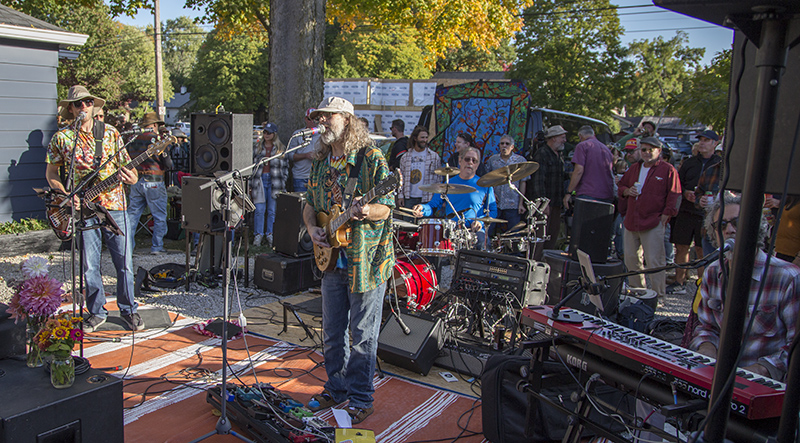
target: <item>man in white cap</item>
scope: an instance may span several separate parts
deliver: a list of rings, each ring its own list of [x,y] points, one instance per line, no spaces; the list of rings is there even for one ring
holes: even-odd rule
[[[104,240],[117,274],[116,298],[121,317],[132,330],[144,329],[144,323],[137,311],[138,305],[134,299],[134,278],[130,245],[124,234],[133,232],[134,228],[129,225],[126,213],[126,196],[123,184],[134,185],[139,178],[135,168],[130,169],[123,167],[131,161],[117,130],[112,125],[105,125],[92,118],[95,107],[101,108],[106,101],[101,98],[91,95],[85,87],[76,85],[70,88],[66,99],[60,102],[62,117],[75,119],[75,123],[57,132],[48,146],[46,178],[52,189],[66,193],[73,189],[88,175],[105,163],[99,172],[96,183],[118,174],[119,182],[99,193],[92,202],[106,208],[123,233],[118,235],[105,226],[83,231],[83,244],[86,304],[89,315],[83,322],[83,332],[93,332],[106,321],[108,313],[104,307],[106,300],[101,271],[101,247]],[[61,180],[58,169],[63,166],[68,171],[66,188]],[[88,227],[100,225],[99,219],[94,216],[85,221]],[[71,203],[74,208],[81,203],[76,196]],[[73,156],[73,146],[76,150]]]
[[[356,177],[352,195],[364,195],[391,174],[382,151],[374,147],[364,126],[354,114],[353,104],[343,98],[327,97],[311,115],[325,128],[316,147],[309,179],[303,218],[313,242],[318,247],[329,247],[326,230],[317,223],[317,212],[330,213],[337,206],[350,206],[351,244],[333,252],[331,259],[336,261],[335,269],[324,273],[322,284],[323,331],[325,368],[328,376],[323,392],[312,397],[309,407],[314,412],[349,400],[347,411],[355,425],[373,413],[374,375],[383,299],[388,278],[392,275],[395,259],[393,249],[390,216],[394,201],[392,196],[379,197],[370,202],[361,202],[357,196],[350,205],[345,194],[349,194],[348,177],[357,164],[361,165],[354,173]]]

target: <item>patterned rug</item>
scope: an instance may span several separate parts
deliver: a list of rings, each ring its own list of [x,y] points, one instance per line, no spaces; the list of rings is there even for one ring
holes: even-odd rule
[[[197,322],[169,313],[173,322],[169,327],[144,331],[134,334],[112,331],[92,334],[87,337],[84,354],[95,368],[112,368],[109,372],[124,379],[124,417],[126,442],[183,442],[190,441],[214,430],[219,417],[206,401],[206,390],[220,383],[222,368],[221,339],[202,335],[191,327]],[[433,440],[475,442],[485,441],[482,434],[480,401],[460,394],[441,390],[387,374],[382,378],[376,377],[375,413],[356,427],[374,431],[378,442],[407,442]],[[325,375],[321,353],[284,342],[247,334],[242,338],[228,342],[228,357],[230,382],[238,384],[268,383],[305,405],[312,395],[321,391]],[[332,411],[317,412],[317,416],[335,426]],[[231,436],[216,435],[204,441],[212,442],[237,440]],[[120,338],[120,342],[106,341],[112,338]],[[235,422],[233,430],[242,432]]]

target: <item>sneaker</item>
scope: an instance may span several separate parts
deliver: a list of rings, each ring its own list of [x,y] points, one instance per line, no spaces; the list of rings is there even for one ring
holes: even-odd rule
[[[82,329],[84,333],[91,333],[97,330],[100,326],[106,322],[106,318],[95,315],[89,315],[89,317],[83,319],[83,324]]]
[[[150,254],[153,255],[161,255],[165,253],[165,251],[163,250],[151,250]]]
[[[273,244],[273,235],[271,234],[267,234],[266,237],[266,241],[268,246],[272,246]]]
[[[262,235],[258,234],[256,236],[255,234],[253,245],[256,246],[261,246],[262,242]]]
[[[125,314],[121,315],[121,318],[126,325],[133,331],[138,331],[144,329],[145,325],[141,317],[137,312],[132,314]]]
[[[676,282],[667,286],[666,289],[667,294],[678,295],[686,294],[687,292],[684,284],[681,284]]]

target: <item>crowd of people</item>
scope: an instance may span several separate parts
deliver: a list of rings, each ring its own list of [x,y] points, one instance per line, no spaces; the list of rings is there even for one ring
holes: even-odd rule
[[[395,141],[386,153],[375,147],[363,122],[357,118],[352,103],[340,97],[328,97],[304,115],[306,128],[323,127],[308,146],[263,163],[250,182],[255,207],[255,244],[273,241],[276,193],[290,189],[306,193],[303,220],[316,248],[330,248],[328,235],[317,214],[331,212],[337,206],[351,209],[351,242],[334,253],[335,267],[322,276],[324,355],[328,378],[323,391],[313,397],[312,410],[320,410],[348,401],[347,411],[357,424],[373,413],[374,373],[383,299],[395,262],[391,220],[394,207],[407,208],[418,217],[461,217],[476,237],[475,248],[485,248],[494,229],[509,229],[526,219],[524,199],[508,184],[485,187],[478,184],[480,177],[506,166],[532,161],[538,165],[536,171],[512,184],[528,199],[547,198],[544,249],[558,248],[564,216],[578,198],[617,205],[617,227],[607,235],[609,255],[619,254],[629,271],[665,266],[669,259],[668,246],[675,244],[675,262],[688,262],[693,248],[699,258],[735,235],[740,200],[730,193],[720,194],[720,136],[710,129],[698,134],[695,153],[676,168],[664,159],[665,149],[652,122],[645,122],[615,148],[599,142],[590,126],[581,127],[571,160],[563,155],[568,133],[561,125],[546,128],[541,145],[526,152],[516,152],[514,139],[506,134],[499,138],[498,153],[486,159],[469,134],[459,134],[455,141],[456,151],[445,161],[428,146],[429,130],[417,126],[407,138],[402,120],[391,123]],[[46,177],[52,188],[66,192],[97,168],[101,180],[117,173],[121,184],[103,191],[98,198],[124,232],[132,232],[145,205],[149,207],[156,223],[151,250],[156,253],[163,249],[165,172],[179,168],[188,158],[185,144],[177,143],[171,156],[150,159],[134,168],[124,167],[147,145],[164,122],[155,114],[147,114],[139,124],[144,130],[125,151],[119,131],[91,117],[105,102],[80,86],[73,86],[61,104],[63,116],[77,121],[56,133],[49,145]],[[770,258],[765,297],[755,304],[767,254],[759,251],[751,290],[756,326],[744,348],[743,366],[781,381],[785,376],[789,347],[794,338],[800,291],[800,237],[797,226],[800,214],[794,198],[765,198],[765,215],[784,200],[787,208],[778,226],[778,255]],[[105,241],[117,272],[117,301],[123,318],[134,331],[144,327],[133,296],[132,243],[106,226],[84,233],[87,311],[83,331],[92,332],[107,318],[100,268],[100,242]],[[721,295],[720,268],[728,265],[729,253],[707,267],[701,284],[696,326],[689,346],[712,356],[718,346],[724,301]],[[294,136],[288,147],[281,142],[276,125],[265,121],[262,134],[253,144],[253,162],[275,156],[299,145],[303,138]],[[663,271],[644,278],[641,274],[628,279],[629,287],[650,288],[660,295],[686,293],[687,273],[678,271],[669,286]],[[359,198],[395,171],[399,169],[404,181],[395,198],[389,194],[366,203]],[[472,191],[442,197],[449,185]],[[498,217],[508,222],[487,228],[485,220]],[[70,173],[63,178],[58,172],[61,166]],[[721,216],[720,201],[726,204]]]

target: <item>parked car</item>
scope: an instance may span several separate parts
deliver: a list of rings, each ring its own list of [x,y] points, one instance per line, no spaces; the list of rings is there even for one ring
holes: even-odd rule
[[[179,129],[186,134],[189,135],[191,134],[191,124],[186,122],[177,122],[175,125],[176,128]]]
[[[670,138],[667,138],[662,140],[666,147],[668,147],[672,153],[672,162],[676,167],[686,158],[691,157],[692,153],[692,144],[687,141]]]

